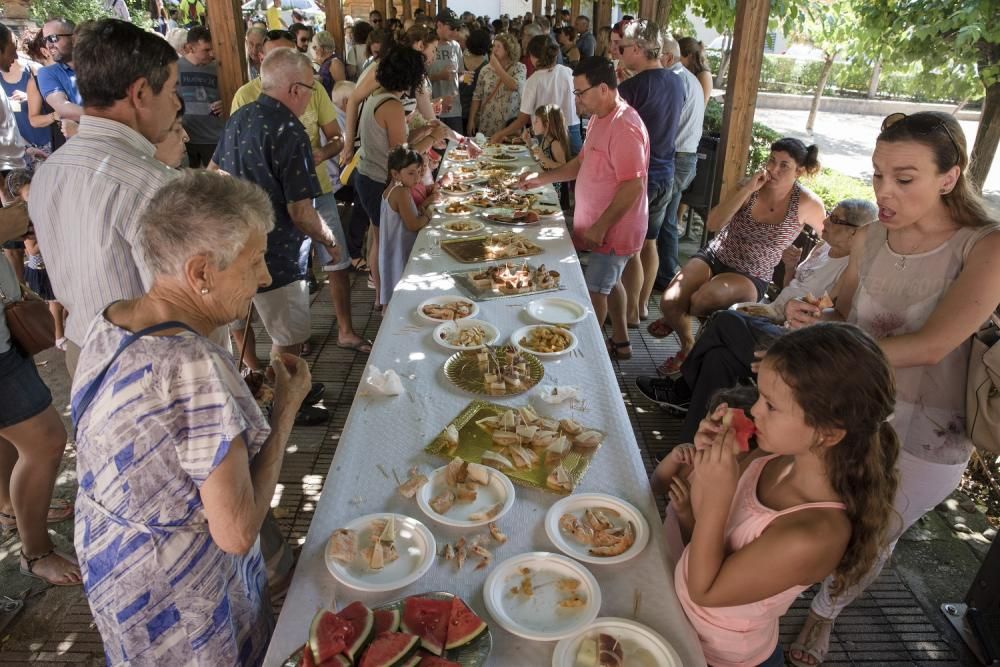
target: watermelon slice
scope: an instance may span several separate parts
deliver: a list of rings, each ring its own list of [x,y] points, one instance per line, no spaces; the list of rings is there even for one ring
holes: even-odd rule
[[[728,412],[723,418],[722,422],[723,428],[732,428],[738,444],[740,452],[745,452],[749,451],[749,439],[755,434],[755,427],[754,423],[741,408],[729,408]]]
[[[422,659],[422,656],[418,655],[413,655],[403,662],[399,667],[418,667],[418,666]]]
[[[313,665],[324,663],[344,651],[347,646],[347,635],[352,634],[352,628],[334,613],[328,610],[320,610],[315,616],[310,627],[309,641],[303,656],[303,662],[305,666],[305,654],[308,653]]]
[[[466,605],[463,600],[456,596],[452,598],[447,631],[446,648],[451,649],[466,645],[482,634],[487,629],[487,624]]]
[[[398,609],[393,609],[389,610],[374,610],[374,632],[376,637],[384,632],[394,632],[398,630],[400,621],[400,614]]]
[[[299,667],[316,667],[316,663],[313,657],[312,652],[308,644],[302,647],[302,656],[299,663]]]
[[[320,664],[316,667],[352,667],[352,662],[343,654],[338,654],[331,660]]]
[[[374,635],[374,613],[360,602],[355,601],[336,614],[338,618],[349,626],[351,632],[344,636],[346,647],[341,650],[349,659],[351,663],[356,663],[364,647],[370,642]]]
[[[450,599],[440,599],[416,597],[412,597],[405,600],[402,618],[401,627],[402,631],[416,635],[420,637],[421,645],[430,652],[439,656],[444,652],[448,631],[448,621],[452,603]]]
[[[405,633],[386,632],[378,636],[366,650],[360,662],[359,667],[399,667],[417,648],[420,642],[417,636]]]
[[[425,656],[417,663],[417,667],[462,667],[461,663],[451,661],[435,656]]]

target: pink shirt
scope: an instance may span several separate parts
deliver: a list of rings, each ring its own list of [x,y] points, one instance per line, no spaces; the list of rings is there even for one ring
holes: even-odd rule
[[[758,602],[736,606],[707,608],[696,605],[690,598],[687,584],[690,547],[686,547],[675,570],[675,588],[684,611],[698,634],[708,663],[714,667],[752,667],[760,664],[772,654],[778,642],[779,621],[797,597],[807,586],[795,586]],[[726,530],[726,552],[732,553],[741,549],[757,539],[772,522],[779,517],[804,509],[828,508],[846,510],[846,505],[838,502],[807,503],[779,511],[764,506],[757,497],[757,488],[760,476],[766,464],[777,456],[773,455],[756,459],[750,463],[740,479],[732,503]]]
[[[614,110],[603,117],[591,116],[580,158],[581,162],[575,193],[576,203],[573,220],[574,236],[581,240],[584,231],[594,225],[610,204],[621,183],[640,177],[643,187],[641,196],[607,232],[604,244],[594,250],[602,254],[632,255],[642,248],[648,225],[647,176],[650,154],[650,143],[645,126],[637,112],[619,96]]]

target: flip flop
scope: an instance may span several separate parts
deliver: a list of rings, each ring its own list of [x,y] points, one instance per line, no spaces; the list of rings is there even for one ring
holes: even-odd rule
[[[663,317],[654,321],[648,325],[647,330],[650,335],[656,338],[665,338],[669,336],[674,332],[672,328]]]
[[[355,271],[361,273],[365,273],[369,271],[369,266],[365,259],[361,258],[351,259],[352,267]]]
[[[54,555],[62,559],[71,564],[76,564],[76,560],[58,552],[53,548],[43,554],[36,557],[27,557],[22,550],[21,555],[25,560],[25,564],[20,566],[20,573],[26,576],[32,577],[43,581],[52,586],[66,587],[82,585],[82,576],[80,581],[72,582],[59,582],[35,573],[33,569],[34,564],[44,559]]]
[[[74,517],[74,506],[72,502],[68,500],[59,498],[53,498],[50,503],[47,515],[47,523],[58,523]],[[4,534],[17,532],[16,517],[12,514],[0,512],[0,529]]]
[[[345,344],[337,343],[337,348],[352,350],[358,353],[369,354],[372,348],[372,340],[362,339],[352,344]]]

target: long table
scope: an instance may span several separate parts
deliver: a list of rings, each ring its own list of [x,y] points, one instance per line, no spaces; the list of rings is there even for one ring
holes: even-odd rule
[[[528,641],[507,632],[491,620],[483,602],[483,584],[490,570],[508,557],[531,551],[559,552],[545,534],[543,523],[547,509],[562,496],[517,485],[515,506],[499,522],[509,539],[505,545],[493,545],[493,567],[476,571],[472,560],[458,573],[453,562],[438,559],[418,582],[390,593],[364,593],[343,586],[332,577],[324,562],[325,545],[331,532],[359,516],[377,512],[395,512],[416,518],[430,529],[440,545],[477,532],[445,527],[424,516],[414,500],[404,499],[377,466],[404,474],[414,464],[425,473],[447,462],[423,450],[474,397],[456,388],[445,378],[441,367],[452,352],[432,341],[432,328],[415,315],[419,304],[432,296],[461,293],[448,272],[475,268],[458,262],[440,250],[439,242],[451,236],[439,227],[445,220],[438,218],[420,232],[402,279],[392,297],[368,363],[398,372],[406,391],[397,397],[356,395],[323,488],[287,597],[266,657],[265,665],[278,665],[306,641],[311,619],[320,608],[340,608],[357,599],[370,607],[420,592],[446,590],[463,597],[490,625],[494,646],[488,664],[500,667],[540,667],[551,664],[555,642]],[[642,592],[636,620],[659,632],[676,650],[684,667],[706,664],[696,636],[678,602],[660,520],[640,454],[596,318],[590,317],[573,326],[581,353],[544,361],[546,382],[579,386],[584,404],[582,411],[540,401],[538,387],[513,398],[485,397],[491,401],[514,406],[530,403],[542,416],[570,417],[608,434],[577,491],[607,493],[627,500],[643,514],[653,532],[643,553],[621,565],[589,565],[603,592],[599,617],[634,617],[637,591]],[[558,294],[590,306],[580,264],[562,217],[521,229],[526,236],[545,250],[529,260],[559,269],[563,289]],[[498,327],[504,340],[515,330],[532,322],[523,307],[537,296],[525,295],[481,302],[478,317]],[[489,224],[486,231],[511,228]],[[535,165],[529,158],[514,164]],[[446,160],[441,173],[453,167]]]

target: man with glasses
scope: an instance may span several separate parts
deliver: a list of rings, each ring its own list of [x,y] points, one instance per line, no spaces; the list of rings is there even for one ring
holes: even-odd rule
[[[260,71],[260,66],[263,56],[263,47],[266,39],[267,31],[264,27],[258,26],[253,26],[247,30],[245,38],[245,48],[248,66],[248,80],[258,79]]]
[[[714,394],[718,391],[751,381],[755,351],[768,345],[789,330],[815,323],[817,308],[807,302],[807,298],[830,293],[837,298],[835,287],[850,259],[850,249],[857,231],[877,219],[877,208],[873,202],[857,199],[846,199],[827,214],[822,234],[825,243],[815,247],[806,260],[797,267],[790,261],[785,275],[794,277],[770,304],[737,304],[734,308],[715,312],[702,329],[693,349],[681,366],[681,377],[677,379],[643,376],[636,378],[636,386],[647,399],[672,411],[686,414],[680,434],[680,442],[691,442]],[[799,252],[790,257],[800,258]],[[799,251],[793,246],[789,250]]]
[[[583,273],[599,325],[610,315],[613,333],[608,343],[610,355],[624,360],[631,357],[631,348],[626,327],[626,297],[622,279],[629,258],[641,250],[647,224],[646,188],[650,157],[649,138],[639,114],[618,95],[618,84],[612,62],[600,57],[583,58],[573,73],[574,93],[580,113],[590,113],[591,119],[582,152],[562,167],[522,178],[522,188],[532,188],[554,182],[577,180],[573,232],[574,242],[579,249],[591,251]]]
[[[662,47],[660,27],[653,21],[640,20],[629,23],[624,29],[624,37],[619,46],[621,64],[634,74],[619,85],[619,95],[637,111],[647,130],[650,143],[650,156],[647,193],[648,207],[647,228],[642,250],[629,261],[624,278],[628,304],[627,315],[629,324],[635,326],[648,316],[648,304],[657,275],[659,264],[657,241],[673,191],[675,141],[684,94],[683,82],[675,75],[662,67],[659,59]],[[676,263],[676,226],[673,232],[675,265]]]
[[[288,31],[292,34],[294,38],[295,48],[301,53],[307,53],[313,35],[312,28],[301,23],[295,23],[290,26]]]
[[[73,63],[74,35],[75,25],[67,19],[56,18],[46,21],[43,25],[43,38],[53,63],[40,69],[37,75],[37,82],[41,95],[61,119],[78,122],[83,111],[83,100],[78,89]]]
[[[383,17],[379,10],[372,10],[369,14],[369,22],[374,28],[378,28],[382,27]]]
[[[219,91],[218,74],[209,29],[202,26],[195,26],[189,30],[184,55],[178,62],[179,74],[178,92],[186,105],[182,122],[189,139],[186,148],[191,168],[206,167],[210,161],[225,124],[221,116],[223,103]]]

